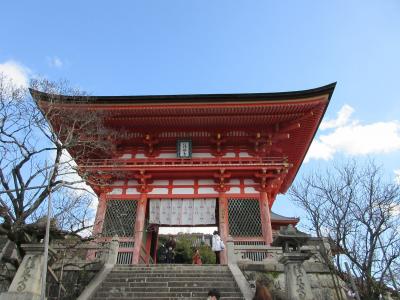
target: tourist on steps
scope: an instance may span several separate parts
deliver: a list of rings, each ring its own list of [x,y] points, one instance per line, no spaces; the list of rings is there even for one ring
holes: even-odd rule
[[[220,292],[216,289],[211,289],[208,293],[207,300],[219,300],[220,298]]]
[[[214,251],[216,255],[216,264],[220,264],[220,252],[224,250],[225,248],[225,246],[220,236],[219,235],[218,231],[214,231],[213,233],[212,240],[212,251]]]
[[[196,249],[192,258],[192,263],[196,265],[202,265],[202,262],[200,254],[198,249]]]
[[[169,264],[174,263],[174,259],[175,253],[176,243],[172,235],[170,235],[165,245],[166,251],[166,262]]]
[[[256,290],[255,295],[253,299],[254,300],[271,300],[273,299],[268,289],[262,284],[258,281],[256,283]]]

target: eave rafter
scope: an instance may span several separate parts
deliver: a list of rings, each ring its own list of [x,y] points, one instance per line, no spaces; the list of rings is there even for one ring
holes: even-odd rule
[[[280,174],[275,180],[274,189],[279,185],[279,192],[285,193],[295,177],[321,121],[333,92],[335,84],[304,91],[274,93],[234,94],[181,95],[145,96],[99,96],[79,97],[45,94],[31,89],[31,93],[44,113],[52,107],[56,107],[67,115],[66,111],[97,112],[101,118],[102,126],[106,129],[96,139],[108,142],[109,146],[86,158],[98,158],[104,160],[93,164],[83,157],[79,157],[78,164],[82,171],[91,173],[102,172],[100,179],[104,179],[106,173],[124,173],[129,174],[143,169],[154,174],[173,172],[177,174],[205,172],[212,174],[226,168],[226,172],[246,174],[261,172],[264,168]],[[285,157],[286,166],[275,167],[262,161],[255,161],[244,163],[233,163],[210,161],[206,164],[196,161],[175,163],[158,161],[157,163],[137,160],[123,163],[118,161],[104,163],[105,158],[115,158],[126,148],[134,146],[151,158],[156,158],[159,152],[175,146],[176,139],[187,138],[192,139],[194,147],[208,148],[216,158],[222,158],[228,149],[237,148],[236,154],[244,148],[256,158],[265,158],[271,156]],[[56,120],[50,120],[54,128],[63,123],[63,114]],[[81,132],[80,137],[85,140],[85,134]],[[74,158],[74,148],[70,152]],[[88,140],[93,139],[89,134]]]

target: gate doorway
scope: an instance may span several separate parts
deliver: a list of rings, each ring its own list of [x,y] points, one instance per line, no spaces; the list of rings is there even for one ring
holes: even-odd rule
[[[166,244],[169,236],[172,236],[175,241],[176,246],[174,250],[174,263],[191,263],[191,259],[195,249],[201,250],[204,258],[208,263],[212,263],[211,254],[211,238],[213,231],[218,230],[218,202],[216,198],[203,198],[197,199],[192,198],[188,199],[149,199],[148,206],[148,222],[146,238],[146,247],[150,253],[153,263],[167,263],[167,253]]]
[[[163,227],[159,227],[159,232],[156,243],[157,243],[157,253],[154,261],[159,264],[173,263],[178,264],[191,264],[196,250],[198,250],[203,264],[215,264],[215,256],[211,249],[211,243],[212,233],[217,230],[217,226],[195,227]],[[171,238],[175,246],[172,253],[169,248],[171,245]]]

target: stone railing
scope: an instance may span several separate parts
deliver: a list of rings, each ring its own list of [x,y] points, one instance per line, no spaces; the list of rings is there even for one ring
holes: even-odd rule
[[[106,243],[89,242],[85,243],[80,243],[76,241],[64,241],[59,243],[54,243],[51,245],[54,250],[57,254],[58,259],[55,263],[55,267],[59,267],[62,265],[66,264],[68,268],[73,268],[75,266],[78,268],[84,265],[91,264],[89,263],[95,264],[97,263],[103,265],[108,258],[110,249],[111,241]]]
[[[230,237],[227,242],[228,258],[228,263],[236,263],[241,261],[254,262],[261,262],[267,259],[273,258],[278,260],[283,254],[282,247],[273,247],[257,243],[255,245],[239,243],[240,244],[235,244],[234,240]]]

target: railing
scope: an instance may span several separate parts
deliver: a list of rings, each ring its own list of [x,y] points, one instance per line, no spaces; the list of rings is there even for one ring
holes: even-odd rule
[[[117,260],[117,264],[126,264],[128,265],[132,263],[133,253],[132,251],[128,252],[119,251],[118,253]]]
[[[84,264],[91,262],[95,263],[98,262],[102,264],[106,261],[109,253],[109,242],[92,242],[82,243],[78,241],[69,241],[71,242],[55,243],[50,246],[58,253],[58,257],[62,258],[63,261],[67,261],[74,262],[75,265]]]
[[[279,258],[283,253],[282,248],[278,247],[273,247],[265,245],[265,242],[261,241],[235,241],[231,238],[227,240],[228,255],[228,259],[229,263],[236,263],[242,261],[261,262],[266,259],[271,258]]]
[[[283,167],[281,166],[288,167],[287,157],[273,157],[263,158],[253,157],[225,158],[198,158],[186,159],[164,158],[127,159],[91,159],[79,164],[84,168],[112,168],[114,169],[120,167],[128,168],[131,167],[160,167],[158,166],[167,167],[171,167],[190,166],[194,167],[198,166],[202,167],[211,166],[220,166],[257,165]]]

